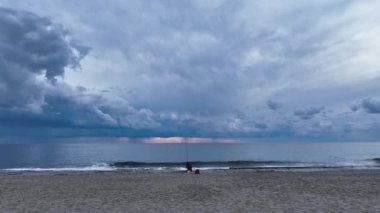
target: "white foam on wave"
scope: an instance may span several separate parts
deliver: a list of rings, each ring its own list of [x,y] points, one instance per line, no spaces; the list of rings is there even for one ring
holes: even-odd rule
[[[37,168],[33,167],[27,168],[17,168],[3,169],[3,171],[113,171],[118,169],[111,167],[107,164],[103,163],[99,164],[96,164],[91,166],[85,167],[73,167],[55,168]]]
[[[340,162],[336,163],[336,165],[345,167],[362,168],[374,168],[378,167],[378,165],[377,163],[373,161],[363,160],[351,160],[353,161]]]
[[[74,167],[52,168],[38,168],[34,167],[24,168],[18,168],[0,169],[0,171],[35,171],[40,172],[47,171],[58,171],[56,172],[65,171],[124,171],[161,171],[165,172],[176,171],[186,171],[186,168],[182,167],[173,167],[169,166],[159,167],[152,166],[148,167],[115,167],[110,165],[106,163],[99,163],[91,166],[81,167]],[[310,168],[314,167],[317,168],[330,168],[338,167],[363,168],[380,168],[379,164],[375,162],[366,160],[354,160],[350,161],[346,161],[330,163],[307,163],[281,164],[263,165],[250,167],[253,168],[275,168],[279,169],[284,168],[303,168],[301,167]],[[240,167],[214,166],[194,167],[193,170],[199,169],[200,171],[221,170],[225,170],[237,168],[251,168],[244,166]]]
[[[193,168],[193,170],[196,169],[198,169],[202,171],[203,170],[227,170],[231,168],[229,167],[201,167],[197,168]]]
[[[141,170],[150,171],[185,171],[187,170],[183,167],[126,167],[122,168],[117,168],[120,170],[128,170],[137,171]]]
[[[3,169],[3,171],[35,171],[40,172],[47,171],[45,172],[52,171],[58,171],[56,172],[65,171],[115,171],[119,170],[140,171],[142,170],[147,171],[186,171],[186,168],[182,167],[146,167],[142,168],[140,167],[118,168],[112,167],[106,164],[98,164],[93,166],[85,167],[76,167],[54,168],[37,168],[33,167],[27,168],[17,168]],[[223,170],[230,169],[230,167],[196,167],[192,170],[198,169],[202,171],[211,170]]]

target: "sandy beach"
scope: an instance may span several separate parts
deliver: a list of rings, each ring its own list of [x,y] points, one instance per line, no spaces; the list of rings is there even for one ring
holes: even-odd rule
[[[125,172],[0,172],[0,212],[6,212],[380,212],[380,170],[346,170],[324,171],[275,171],[227,170],[221,171],[204,172],[199,175],[179,173]]]

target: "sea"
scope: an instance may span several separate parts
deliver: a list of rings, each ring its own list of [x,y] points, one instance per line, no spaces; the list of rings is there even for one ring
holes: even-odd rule
[[[185,171],[185,163],[190,161],[195,169],[204,170],[249,169],[337,169],[341,168],[364,169],[380,169],[380,143],[350,142],[339,143],[335,142],[328,143],[324,142],[251,142],[247,141],[235,143],[186,143],[164,144],[130,142],[110,142],[105,139],[104,141],[90,142],[82,141],[78,142],[8,143],[0,143],[0,171],[144,171],[160,171],[164,172]]]

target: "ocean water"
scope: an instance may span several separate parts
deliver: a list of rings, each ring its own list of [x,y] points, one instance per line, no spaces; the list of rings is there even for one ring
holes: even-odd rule
[[[96,170],[103,171],[126,170],[179,171],[184,170],[184,162],[188,161],[192,162],[194,167],[202,170],[219,169],[270,168],[278,169],[285,168],[365,168],[380,169],[380,143],[299,143],[279,142],[273,143],[269,142],[233,143],[166,144],[133,143],[111,142],[85,142],[75,143],[71,142],[49,143],[10,143],[0,144],[0,170],[7,171],[79,171]]]

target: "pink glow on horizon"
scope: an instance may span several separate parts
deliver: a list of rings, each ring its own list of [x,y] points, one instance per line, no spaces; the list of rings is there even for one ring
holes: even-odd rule
[[[229,138],[212,138],[192,137],[159,137],[141,138],[137,138],[121,137],[117,139],[117,141],[122,142],[136,142],[147,143],[160,144],[164,144],[191,143],[235,143],[239,141],[237,139]]]

